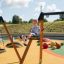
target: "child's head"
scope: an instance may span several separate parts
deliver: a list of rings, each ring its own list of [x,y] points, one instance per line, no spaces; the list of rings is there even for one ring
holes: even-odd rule
[[[33,25],[37,25],[38,24],[37,20],[32,20]]]

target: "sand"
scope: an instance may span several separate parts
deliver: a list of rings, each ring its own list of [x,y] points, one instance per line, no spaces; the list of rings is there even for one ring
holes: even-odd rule
[[[0,43],[0,47],[3,48],[5,48],[6,52],[2,53],[0,53],[0,64],[19,64],[19,62],[18,57],[17,57],[15,52],[13,48],[9,48],[1,46],[4,44]],[[27,55],[23,64],[39,64],[39,46],[37,46],[37,42],[36,44],[37,40],[33,40]],[[42,62],[43,60],[42,64],[64,64],[64,58],[56,56],[56,55],[51,54],[46,51],[48,50],[43,50],[43,54],[42,58],[43,56]],[[24,51],[26,47],[27,46],[22,46],[24,47],[17,48],[18,51],[22,58],[22,56]],[[16,40],[14,41],[18,42],[22,44],[23,42],[24,41]],[[58,40],[53,40],[51,41],[56,41],[60,43],[62,41]],[[5,45],[11,41],[6,41],[4,45]]]

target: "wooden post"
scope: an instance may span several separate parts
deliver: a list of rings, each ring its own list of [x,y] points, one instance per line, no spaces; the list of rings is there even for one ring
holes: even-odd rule
[[[43,40],[43,22],[44,21],[40,20],[40,59],[39,64],[42,64],[42,52],[43,48],[42,50]]]
[[[43,24],[43,20],[44,16],[41,12],[40,15],[38,19],[38,20],[40,27],[40,53],[39,64],[42,64],[42,54],[43,48],[42,50],[43,40],[43,28],[44,30]]]
[[[24,61],[27,54],[32,41],[32,39],[29,39],[29,41],[24,53],[22,57],[21,64],[23,64]]]

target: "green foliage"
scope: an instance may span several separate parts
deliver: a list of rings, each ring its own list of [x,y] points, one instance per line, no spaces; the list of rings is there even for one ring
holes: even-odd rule
[[[22,21],[22,23],[29,23],[26,21]]]
[[[29,22],[29,23],[33,23],[32,22],[33,19],[30,19]]]
[[[40,46],[40,43],[38,43],[37,46]]]
[[[54,22],[61,21],[63,21],[61,19],[58,19],[54,20]]]
[[[18,17],[20,16],[14,15],[12,19],[12,23],[15,24],[17,24],[22,23],[22,19],[20,18]]]
[[[62,42],[61,45],[62,47],[64,44],[64,42]]]
[[[61,14],[59,15],[61,20],[63,21],[64,19],[64,14]]]
[[[12,21],[9,21],[8,24],[12,24]]]
[[[29,23],[33,23],[32,22],[33,19],[30,19],[29,22]],[[44,19],[44,22],[48,22],[47,19]]]
[[[3,24],[2,20],[1,22],[0,20],[0,24]],[[5,23],[8,23],[5,21],[4,19]]]
[[[52,22],[54,23],[50,22],[44,23],[44,29],[45,27],[44,31],[47,32],[64,32],[64,21],[60,21],[58,22]]]
[[[64,21],[64,14],[60,14],[59,17],[59,19],[54,20],[54,22],[59,21]]]
[[[24,22],[23,24],[23,22],[19,24],[11,24],[7,23],[7,26],[10,33],[15,33],[13,32],[20,33],[29,33],[31,26],[32,28],[32,23]],[[64,32],[64,21],[60,21],[58,22],[54,22],[52,25],[51,22],[45,22],[44,25],[44,32]],[[6,32],[3,26],[0,24],[0,31],[1,29],[3,34],[4,32],[6,35]],[[50,24],[51,24],[51,25],[50,26]],[[46,29],[46,27],[47,27],[47,28]]]
[[[1,21],[3,21],[3,17],[1,15],[0,18],[0,24],[4,23]]]
[[[47,19],[44,19],[44,22],[48,22]]]
[[[22,23],[22,18],[19,18],[19,23]]]
[[[0,25],[1,24],[4,22],[0,21]]]

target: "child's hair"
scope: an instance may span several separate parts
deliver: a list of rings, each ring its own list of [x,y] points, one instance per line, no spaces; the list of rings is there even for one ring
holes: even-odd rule
[[[38,20],[34,19],[31,21],[38,22],[36,21]]]
[[[33,19],[32,21],[37,23],[38,26],[39,24],[39,23],[37,19]]]

